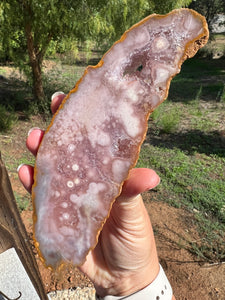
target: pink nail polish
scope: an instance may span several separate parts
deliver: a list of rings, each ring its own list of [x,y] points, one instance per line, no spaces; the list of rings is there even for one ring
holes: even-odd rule
[[[32,131],[35,130],[40,130],[40,128],[38,127],[34,127],[32,128],[28,131],[28,135],[26,136],[29,136]]]
[[[61,91],[57,91],[59,92],[55,92],[51,97],[51,102],[56,96],[60,95],[65,94]]]
[[[18,173],[21,167],[25,165],[23,163],[21,164],[17,167],[17,173]]]

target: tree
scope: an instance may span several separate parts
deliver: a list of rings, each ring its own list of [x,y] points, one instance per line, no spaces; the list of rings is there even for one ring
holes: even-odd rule
[[[211,29],[212,21],[215,15],[220,14],[225,14],[225,1],[223,0],[193,0],[193,1],[190,6],[190,8],[194,9],[206,17],[207,22],[209,26],[209,29]]]
[[[154,12],[165,13],[174,8],[185,6],[192,0],[168,0],[165,5],[164,0],[62,0],[3,0],[0,8],[2,25],[2,30],[1,34],[3,46],[18,65],[24,70],[29,66],[32,71],[33,87],[34,95],[40,102],[45,99],[42,81],[42,63],[51,41],[59,41],[69,37],[73,36],[75,40],[81,40],[90,39],[107,43],[107,45],[116,39],[127,29],[132,25],[147,15]]]
[[[3,0],[3,22],[4,26],[2,26],[4,32],[3,37],[3,43],[13,54],[14,59],[18,61],[23,70],[26,66],[21,66],[21,62],[26,62],[29,57],[28,63],[32,71],[33,89],[35,97],[40,101],[44,101],[44,93],[42,81],[42,63],[49,45],[52,40],[58,41],[72,35],[76,38],[83,39],[95,31],[104,31],[104,22],[100,22],[98,12],[101,3],[105,1],[79,0],[64,1],[58,0]],[[96,24],[100,25],[99,29]]]
[[[109,0],[108,3],[103,10],[109,24],[109,26],[113,26],[113,33],[111,36],[114,40],[119,38],[124,31],[143,18],[153,13],[165,14],[176,8],[186,7],[190,4],[192,0],[141,0]]]
[[[186,7],[193,1],[191,0],[166,0],[168,1],[162,0],[155,0],[155,6],[154,8],[157,13],[162,14],[168,13],[170,11],[174,9],[177,9],[182,7]]]

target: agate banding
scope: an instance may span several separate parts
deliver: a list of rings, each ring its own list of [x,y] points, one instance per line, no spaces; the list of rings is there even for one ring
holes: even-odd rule
[[[82,265],[89,251],[95,247],[100,232],[110,212],[111,207],[116,198],[120,194],[123,183],[127,178],[130,169],[134,167],[137,161],[141,145],[145,137],[149,115],[167,96],[171,79],[180,71],[181,64],[186,58],[191,57],[208,41],[208,31],[206,21],[202,16],[192,10],[182,9],[176,10],[165,16],[153,15],[146,18],[127,31],[112,47],[103,57],[97,66],[87,68],[83,76],[66,98],[55,115],[45,134],[38,152],[35,167],[35,182],[33,188],[34,218],[35,244],[46,265],[56,267],[64,261],[71,262],[75,265]]]

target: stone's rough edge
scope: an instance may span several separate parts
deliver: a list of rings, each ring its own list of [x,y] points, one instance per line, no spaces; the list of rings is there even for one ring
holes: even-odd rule
[[[87,66],[81,78],[77,82],[72,90],[68,94],[63,101],[54,115],[49,125],[46,130],[46,134],[50,129],[58,112],[63,109],[64,105],[69,97],[78,90],[79,86],[83,79],[90,69],[94,69],[102,67],[104,63],[104,58],[108,52],[110,52],[115,45],[122,42],[126,39],[127,33],[143,24],[150,19],[155,18],[162,19],[160,18],[165,18],[170,15],[178,13],[184,11],[189,11],[197,18],[201,21],[202,25],[203,32],[198,36],[187,44],[184,50],[184,54],[180,61],[178,65],[178,70],[180,70],[182,64],[185,60],[194,56],[198,50],[204,46],[207,43],[209,35],[208,26],[205,17],[193,10],[185,8],[176,9],[167,14],[163,15],[154,14],[150,15],[134,25],[123,34],[119,40],[115,42],[112,46],[103,56],[99,62],[96,66]],[[32,189],[33,216],[33,235],[34,243],[40,258],[46,268],[55,269],[50,265],[46,265],[45,260],[39,248],[39,244],[35,237],[35,226],[37,219],[36,211],[35,206],[35,194],[33,188],[36,187],[36,180],[37,168],[35,162],[34,173],[34,182]],[[119,194],[112,200],[108,215],[103,221],[101,226],[96,237],[96,242],[92,249],[91,247],[87,254],[92,250],[93,250],[97,243],[99,235],[105,223],[108,218],[113,204],[115,199],[120,195],[124,181],[120,185]],[[138,150],[136,154],[136,159],[134,164],[130,166],[128,173],[127,180],[129,176],[129,171],[136,165],[139,155],[142,143],[145,140],[147,129],[140,143]],[[175,75],[177,75],[180,71],[179,71],[168,79],[166,89],[166,93],[163,101],[158,104],[159,105],[167,98],[171,81]],[[65,262],[60,262],[60,264],[57,268],[59,269],[69,263]],[[146,124],[150,115],[152,112],[151,110],[146,117]],[[81,265],[85,262],[83,260],[80,265]]]

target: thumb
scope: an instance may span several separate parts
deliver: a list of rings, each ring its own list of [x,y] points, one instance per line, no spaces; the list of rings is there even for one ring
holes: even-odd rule
[[[135,168],[137,169],[133,169],[130,171],[128,179],[124,182],[121,194],[119,197],[126,198],[131,198],[135,197],[139,194],[146,191],[154,188],[160,183],[160,179],[159,177],[154,170],[145,168]]]

